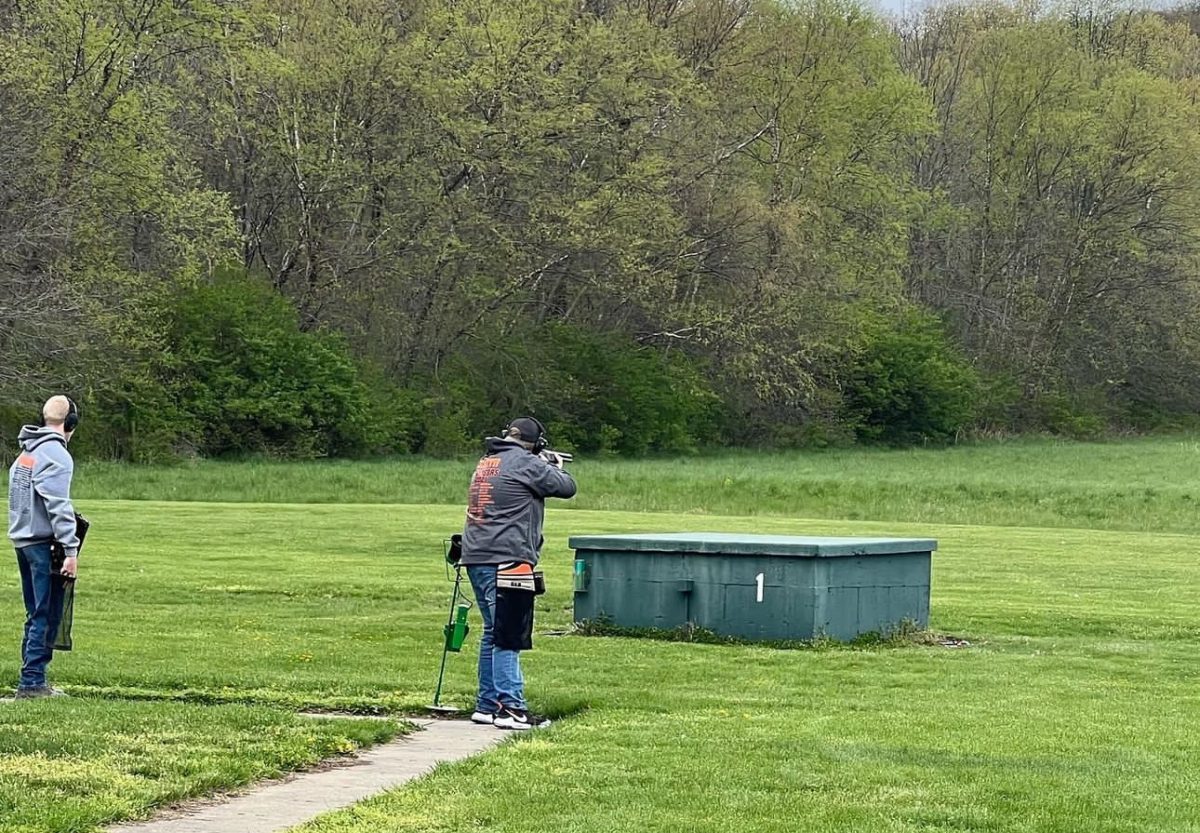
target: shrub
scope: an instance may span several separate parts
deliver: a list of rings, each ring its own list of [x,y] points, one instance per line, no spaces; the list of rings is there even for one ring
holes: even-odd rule
[[[652,452],[681,453],[716,441],[719,401],[694,364],[680,351],[665,352],[640,346],[630,339],[557,324],[545,329],[543,342],[547,347],[545,359],[549,372],[537,398],[544,402],[555,440],[582,451],[636,455]]]
[[[498,434],[505,420],[519,414],[533,414],[546,424],[553,445],[563,450],[631,455],[653,452],[680,453],[717,441],[721,414],[720,402],[696,365],[678,350],[668,354],[641,346],[626,336],[591,331],[560,323],[550,323],[506,340],[506,349],[458,355],[441,369],[439,382],[423,388],[429,398],[425,450],[439,455],[478,449],[478,437]]]
[[[861,441],[899,444],[948,440],[972,421],[979,382],[978,376],[954,345],[949,341],[937,320],[922,312],[912,311],[900,316],[874,321],[866,327],[862,341],[852,355],[850,367],[843,385],[843,418]]]
[[[175,307],[163,368],[183,414],[179,432],[190,436],[200,454],[215,455],[263,452],[283,456],[318,456],[352,453],[369,444],[371,404],[367,386],[361,381],[343,338],[327,332],[301,332],[294,307],[265,283],[244,274],[228,272],[186,294]]]

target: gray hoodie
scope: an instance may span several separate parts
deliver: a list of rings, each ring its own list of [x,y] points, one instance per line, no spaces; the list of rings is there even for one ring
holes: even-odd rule
[[[543,540],[544,498],[549,497],[571,498],[576,492],[576,484],[570,475],[535,455],[514,441],[495,437],[486,439],[487,454],[479,462],[470,488],[466,522],[464,530],[462,564],[467,565],[488,565],[520,560],[536,566]]]
[[[62,545],[67,557],[77,555],[79,543],[76,533],[75,512],[69,496],[73,470],[73,459],[67,450],[65,437],[52,428],[27,425],[20,430],[19,439],[22,450],[9,472],[9,537],[15,547],[21,548],[35,544],[56,541]]]

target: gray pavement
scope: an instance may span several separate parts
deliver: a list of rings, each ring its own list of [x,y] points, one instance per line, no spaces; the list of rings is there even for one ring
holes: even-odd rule
[[[179,810],[149,821],[110,827],[108,833],[277,833],[309,820],[322,813],[347,806],[428,773],[439,763],[461,759],[491,748],[509,736],[509,732],[460,720],[416,721],[422,730],[362,752],[352,762],[321,771],[298,774],[283,780],[252,787],[248,792]]]

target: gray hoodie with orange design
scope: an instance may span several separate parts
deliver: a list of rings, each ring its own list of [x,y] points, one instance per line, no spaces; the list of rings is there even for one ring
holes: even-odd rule
[[[27,425],[20,430],[19,439],[22,451],[9,470],[9,538],[17,549],[37,544],[56,541],[61,544],[67,557],[77,556],[79,546],[74,509],[70,499],[70,489],[73,472],[73,460],[66,447],[66,438],[52,428]]]

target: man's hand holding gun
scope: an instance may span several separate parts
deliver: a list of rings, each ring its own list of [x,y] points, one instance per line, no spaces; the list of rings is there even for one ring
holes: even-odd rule
[[[569,463],[573,461],[573,455],[567,452],[562,452],[549,449],[544,449],[538,454],[541,458],[551,465],[556,467],[562,469],[565,463]]]

